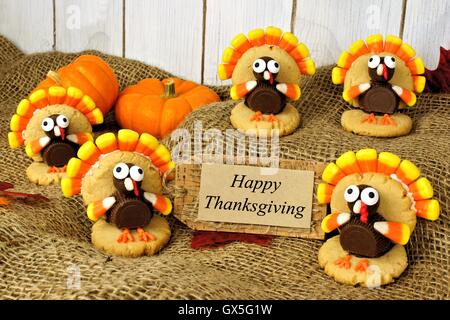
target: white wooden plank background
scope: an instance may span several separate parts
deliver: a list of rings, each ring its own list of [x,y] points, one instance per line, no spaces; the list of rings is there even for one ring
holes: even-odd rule
[[[428,69],[436,67],[439,57],[439,45],[450,49],[450,0],[340,0],[149,0],[0,0],[0,33],[11,40],[26,53],[48,51],[53,49],[70,52],[92,49],[139,60],[162,68],[178,76],[209,84],[227,83],[218,81],[216,70],[224,48],[238,32],[247,32],[254,28],[275,25],[285,30],[293,29],[295,34],[310,48],[313,58],[318,66],[335,63],[341,51],[356,39],[375,33],[385,33],[400,34],[402,22],[404,26],[403,38],[415,48],[418,55],[422,56]]]
[[[225,47],[229,45],[233,37],[239,33],[246,33],[253,29],[273,25],[285,30],[290,30],[292,6],[292,0],[282,0],[278,1],[268,0],[248,0],[244,1],[240,0],[207,0],[206,22],[204,78],[204,83],[213,84],[228,83],[219,81],[217,74],[217,66],[221,61],[222,53]]]
[[[434,69],[437,67],[439,60],[439,45],[450,50],[450,1],[432,0],[415,0],[407,2],[403,39],[411,45],[416,50],[416,54],[423,58],[427,68]]]
[[[122,55],[122,37],[123,33],[122,18],[122,9],[123,5],[121,0],[60,0],[55,1],[56,29],[56,49],[60,51],[80,51],[92,48],[115,55]]]
[[[357,1],[345,0],[341,1],[325,0],[315,0],[313,1],[298,1],[297,8],[295,26],[295,33],[299,38],[303,42],[310,48],[311,56],[317,65],[322,65],[335,64],[341,52],[347,48],[353,42],[359,39],[365,39],[367,35],[379,33],[384,34],[390,33],[398,35],[400,31],[402,8],[402,1],[378,0],[365,0]]]
[[[23,51],[27,53],[39,52],[52,50],[53,44],[53,7],[52,0],[18,0],[14,1],[8,0],[0,0],[0,33],[6,36],[11,40]]]
[[[135,0],[126,2],[125,17],[125,57],[137,59],[162,68],[179,76],[200,82],[201,78],[202,39],[203,27],[203,5],[202,0]]]

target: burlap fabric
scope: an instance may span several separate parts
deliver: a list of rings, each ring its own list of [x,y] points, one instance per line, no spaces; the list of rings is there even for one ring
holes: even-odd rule
[[[449,221],[450,203],[449,155],[450,151],[449,109],[450,99],[448,95],[421,95],[416,107],[406,112],[414,119],[415,127],[411,135],[389,140],[363,137],[344,132],[340,125],[340,114],[349,107],[341,98],[341,89],[330,84],[330,69],[322,69],[313,77],[306,80],[302,85],[303,97],[297,105],[302,116],[302,127],[293,134],[281,139],[281,154],[283,158],[331,161],[345,151],[368,147],[394,152],[416,163],[431,181],[442,207],[441,217],[436,223],[420,220],[408,246],[409,267],[400,279],[393,284],[379,289],[370,289],[337,284],[318,267],[317,256],[321,241],[277,237],[269,247],[240,243],[233,243],[215,250],[194,250],[190,248],[192,231],[174,219],[170,220],[173,233],[172,239],[166,248],[157,256],[132,259],[109,257],[99,252],[90,243],[91,224],[86,217],[81,198],[65,199],[57,186],[38,187],[29,183],[24,170],[31,163],[22,150],[12,150],[6,145],[9,120],[17,104],[45,75],[47,71],[68,63],[77,55],[55,52],[42,54],[24,55],[2,37],[0,40],[0,180],[13,182],[17,190],[42,193],[51,198],[50,202],[32,206],[20,203],[0,208],[0,298],[115,299],[295,299],[449,299],[450,229]],[[122,88],[146,77],[167,77],[168,73],[135,61],[95,53],[106,59],[116,73]],[[230,128],[229,117],[232,101],[212,105],[191,114],[182,126],[191,130],[195,119],[203,120],[204,128]],[[109,116],[105,130],[114,129],[113,118]],[[223,98],[226,94],[226,88],[217,88]],[[81,286],[77,286],[76,275],[79,269]],[[174,144],[167,138],[168,145]]]

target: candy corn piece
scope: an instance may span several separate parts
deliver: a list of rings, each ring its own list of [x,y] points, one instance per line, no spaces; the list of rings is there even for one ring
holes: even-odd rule
[[[96,108],[95,102],[88,96],[84,95],[81,100],[75,107],[77,109],[81,112],[85,114],[89,113]]]
[[[298,44],[298,38],[293,34],[289,32],[285,32],[282,36],[278,45],[281,48],[288,52],[292,51]]]
[[[24,144],[24,139],[21,131],[17,132],[9,132],[8,135],[8,142],[11,148],[17,148]]]
[[[260,28],[261,29],[255,29],[248,32],[248,38],[252,46],[261,46],[265,44],[265,34],[264,30]]]
[[[66,90],[64,87],[58,86],[53,86],[49,88],[48,89],[48,98],[49,104],[61,104],[65,101],[66,95]]]
[[[415,55],[416,54],[414,49],[409,45],[406,43],[402,43],[402,44],[399,49],[396,53],[397,56],[406,62],[410,61]]]
[[[220,80],[226,80],[230,78],[231,78],[235,65],[233,64],[219,64],[218,69],[218,75]]]
[[[227,47],[224,51],[222,57],[222,61],[226,63],[236,64],[238,59],[243,55],[239,52],[230,47]]]
[[[355,56],[351,55],[349,52],[345,51],[343,51],[339,57],[338,59],[337,66],[345,69],[349,69],[355,59]]]
[[[413,75],[419,75],[424,73],[425,71],[424,63],[422,59],[419,57],[415,57],[414,59],[408,62],[407,61],[407,65]]]
[[[151,159],[154,165],[158,167],[170,161],[171,157],[170,151],[164,145],[160,144],[157,148],[150,156]]]
[[[253,80],[240,84],[231,86],[230,95],[233,100],[237,100],[242,98],[244,97],[252,90],[256,87],[257,83],[255,80]]]
[[[361,84],[353,86],[344,90],[343,92],[343,96],[344,100],[348,102],[354,99],[370,88],[370,83],[361,83]]]
[[[90,170],[91,166],[90,164],[84,162],[78,158],[73,157],[68,161],[66,169],[66,173],[67,177],[72,178],[81,178]]]
[[[384,46],[383,40],[383,36],[380,34],[375,34],[367,37],[366,40],[367,46],[370,52],[378,53],[382,51]]]
[[[102,200],[97,201],[89,204],[87,208],[87,214],[88,218],[92,221],[96,221],[101,217],[114,205],[116,201],[115,197],[111,196],[113,197],[108,197]]]
[[[411,161],[407,160],[402,160],[398,168],[395,173],[399,179],[407,185],[408,185],[414,181],[419,178],[421,172],[420,171]]]
[[[343,84],[345,80],[345,77],[347,70],[339,67],[334,67],[332,70],[332,80],[333,84]]]
[[[415,92],[419,93],[423,92],[424,88],[425,88],[426,78],[423,76],[413,76],[414,90]]]
[[[93,138],[91,134],[87,132],[79,132],[79,133],[67,135],[67,140],[68,140],[79,145],[81,145],[88,141],[93,141]]]
[[[65,98],[64,104],[75,106],[79,103],[84,95],[84,93],[79,89],[75,87],[70,87],[68,88],[67,89],[67,94]]]
[[[413,197],[416,201],[429,199],[433,197],[433,189],[431,184],[429,180],[423,177],[421,177],[414,182],[408,186],[410,190],[410,191],[413,195]]]
[[[377,172],[377,153],[375,149],[362,149],[357,152],[356,153],[356,157],[358,164],[359,167],[363,173],[366,172]]]
[[[118,145],[120,150],[123,151],[134,151],[139,139],[139,135],[137,132],[127,129],[120,129],[118,133]]]
[[[36,110],[38,110],[26,99],[22,99],[18,105],[15,113],[25,118],[31,118]]]
[[[232,39],[231,44],[237,51],[241,53],[245,53],[246,51],[252,47],[252,46],[245,35],[241,33],[237,35]]]
[[[172,204],[169,198],[166,197],[161,195],[153,194],[155,193],[144,192],[144,198],[152,204],[153,208],[154,208],[159,212],[164,215],[167,215],[171,213],[172,209]]]
[[[366,44],[363,40],[358,40],[354,42],[353,42],[349,48],[349,53],[353,56],[354,56],[358,57],[367,53],[369,53],[369,50]]]
[[[386,37],[383,51],[387,52],[394,53],[398,51],[402,43],[402,39],[397,36],[391,35],[387,35]]]
[[[346,174],[361,173],[361,169],[359,168],[356,156],[354,152],[352,151],[348,151],[340,156],[336,161],[337,166]]]
[[[389,176],[394,173],[397,169],[401,161],[400,157],[392,153],[388,152],[382,152],[378,154],[378,159],[377,172],[382,173]]]
[[[135,151],[148,156],[154,152],[157,148],[159,146],[159,142],[158,139],[151,135],[147,133],[143,133],[140,137],[135,149]]]
[[[302,43],[299,43],[294,49],[289,52],[289,53],[294,59],[297,63],[298,63],[305,59],[309,57],[310,55],[309,51],[306,45]]]
[[[408,225],[402,223],[396,222],[390,222],[383,221],[379,222],[375,222],[373,226],[375,230],[379,232],[387,238],[397,244],[405,245],[409,240],[411,232]]]
[[[344,212],[342,213],[333,213],[328,215],[323,219],[321,224],[322,230],[326,233],[328,233],[338,228],[349,221],[351,216],[350,213],[346,213]]]
[[[91,124],[99,124],[103,123],[104,120],[103,115],[100,109],[98,108],[96,108],[89,113],[85,114]]]
[[[315,64],[313,60],[309,58],[307,58],[297,63],[297,65],[299,68],[301,73],[305,75],[314,75],[316,70]]]
[[[424,218],[431,221],[434,221],[438,219],[440,212],[440,207],[439,202],[435,199],[429,199],[431,200],[426,200],[416,201],[415,206],[417,210],[417,216]]]
[[[345,174],[335,163],[331,162],[326,167],[323,172],[322,176],[322,180],[330,184],[335,185],[344,177],[345,177]]]
[[[280,41],[281,36],[282,34],[282,30],[276,27],[270,26],[268,27],[267,27],[265,32],[266,44],[271,45],[277,45]]]
[[[17,114],[14,114],[11,119],[10,123],[10,127],[11,131],[17,132],[18,131],[23,131],[26,127],[29,121],[29,119],[24,117]]]
[[[334,186],[330,185],[327,183],[320,183],[317,188],[317,194],[318,202],[319,204],[323,204],[330,203],[331,199],[331,196],[334,189]]]
[[[392,88],[400,98],[403,102],[404,102],[409,106],[413,106],[416,102],[416,95],[411,91],[395,85],[393,85]]]
[[[295,101],[299,99],[301,95],[301,92],[300,88],[297,84],[289,83],[280,83],[276,85],[276,89],[282,93],[288,98]]]
[[[49,144],[51,140],[49,136],[45,136],[38,139],[36,139],[27,144],[25,148],[26,154],[30,157],[32,157],[39,153],[39,152]]]
[[[95,146],[94,142],[90,141],[88,141],[82,145],[79,149],[77,153],[77,156],[82,160],[92,165],[96,163],[101,154],[100,150]]]
[[[29,101],[37,108],[42,108],[48,105],[49,104],[46,91],[43,89],[39,89],[29,95]]]
[[[105,133],[101,135],[96,138],[95,143],[102,154],[106,154],[114,151],[118,149],[116,136],[114,133],[108,132],[110,133]]]
[[[158,169],[163,173],[168,171],[174,168],[175,168],[176,164],[172,161],[171,161],[169,162],[168,162],[164,164],[159,166]]]
[[[74,195],[79,194],[81,191],[81,179],[77,179],[65,177],[61,179],[61,188],[64,196],[66,197],[70,197]]]

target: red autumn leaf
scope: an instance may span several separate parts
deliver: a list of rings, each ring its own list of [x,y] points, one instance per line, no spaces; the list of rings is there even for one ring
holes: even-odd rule
[[[270,235],[266,235],[248,234],[227,232],[205,231],[195,231],[191,242],[191,246],[193,249],[208,248],[214,248],[223,246],[231,242],[238,241],[266,246],[269,245],[274,237]]]
[[[32,194],[19,192],[9,191],[5,191],[14,187],[14,185],[8,182],[4,182],[0,181],[0,197],[5,201],[1,201],[4,203],[0,203],[1,204],[8,204],[8,197],[19,199],[28,199],[38,201],[49,201],[49,199],[44,196],[40,194]]]

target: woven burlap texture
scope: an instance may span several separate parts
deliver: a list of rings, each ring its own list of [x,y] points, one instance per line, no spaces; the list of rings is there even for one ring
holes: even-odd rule
[[[317,256],[322,241],[277,237],[269,247],[240,243],[233,243],[214,250],[194,250],[190,248],[192,231],[173,218],[169,219],[173,234],[168,246],[155,256],[132,259],[108,256],[96,250],[90,242],[91,223],[87,219],[81,198],[64,199],[58,186],[40,187],[31,184],[25,176],[25,170],[30,162],[23,150],[11,150],[6,143],[9,121],[18,102],[29,93],[48,71],[69,63],[78,54],[50,53],[24,55],[5,39],[0,37],[0,180],[14,183],[16,190],[45,194],[51,202],[29,205],[17,202],[7,207],[0,205],[0,298],[67,299],[342,299],[449,299],[450,227],[449,223],[450,201],[449,156],[450,150],[449,111],[450,99],[448,95],[420,95],[417,105],[406,112],[414,119],[415,128],[409,136],[388,140],[357,136],[343,131],[340,125],[340,115],[348,107],[341,97],[341,88],[331,85],[329,68],[320,69],[314,77],[303,79],[302,90],[304,95],[296,105],[302,117],[302,125],[294,134],[281,138],[281,156],[288,159],[310,159],[320,161],[331,161],[345,151],[369,147],[393,152],[416,163],[433,184],[436,198],[441,202],[442,214],[437,222],[420,220],[408,246],[409,267],[398,281],[383,288],[373,289],[346,286],[336,283],[319,268]],[[136,61],[90,52],[99,55],[109,63],[118,77],[122,89],[146,77],[167,77],[168,73]],[[229,116],[233,101],[214,104],[192,113],[181,126],[192,130],[195,120],[202,120],[204,128],[230,129]],[[117,129],[110,114],[102,131]],[[224,99],[228,88],[215,88]],[[168,146],[174,145],[169,139],[165,139]],[[80,277],[79,287],[77,281],[78,270]]]

